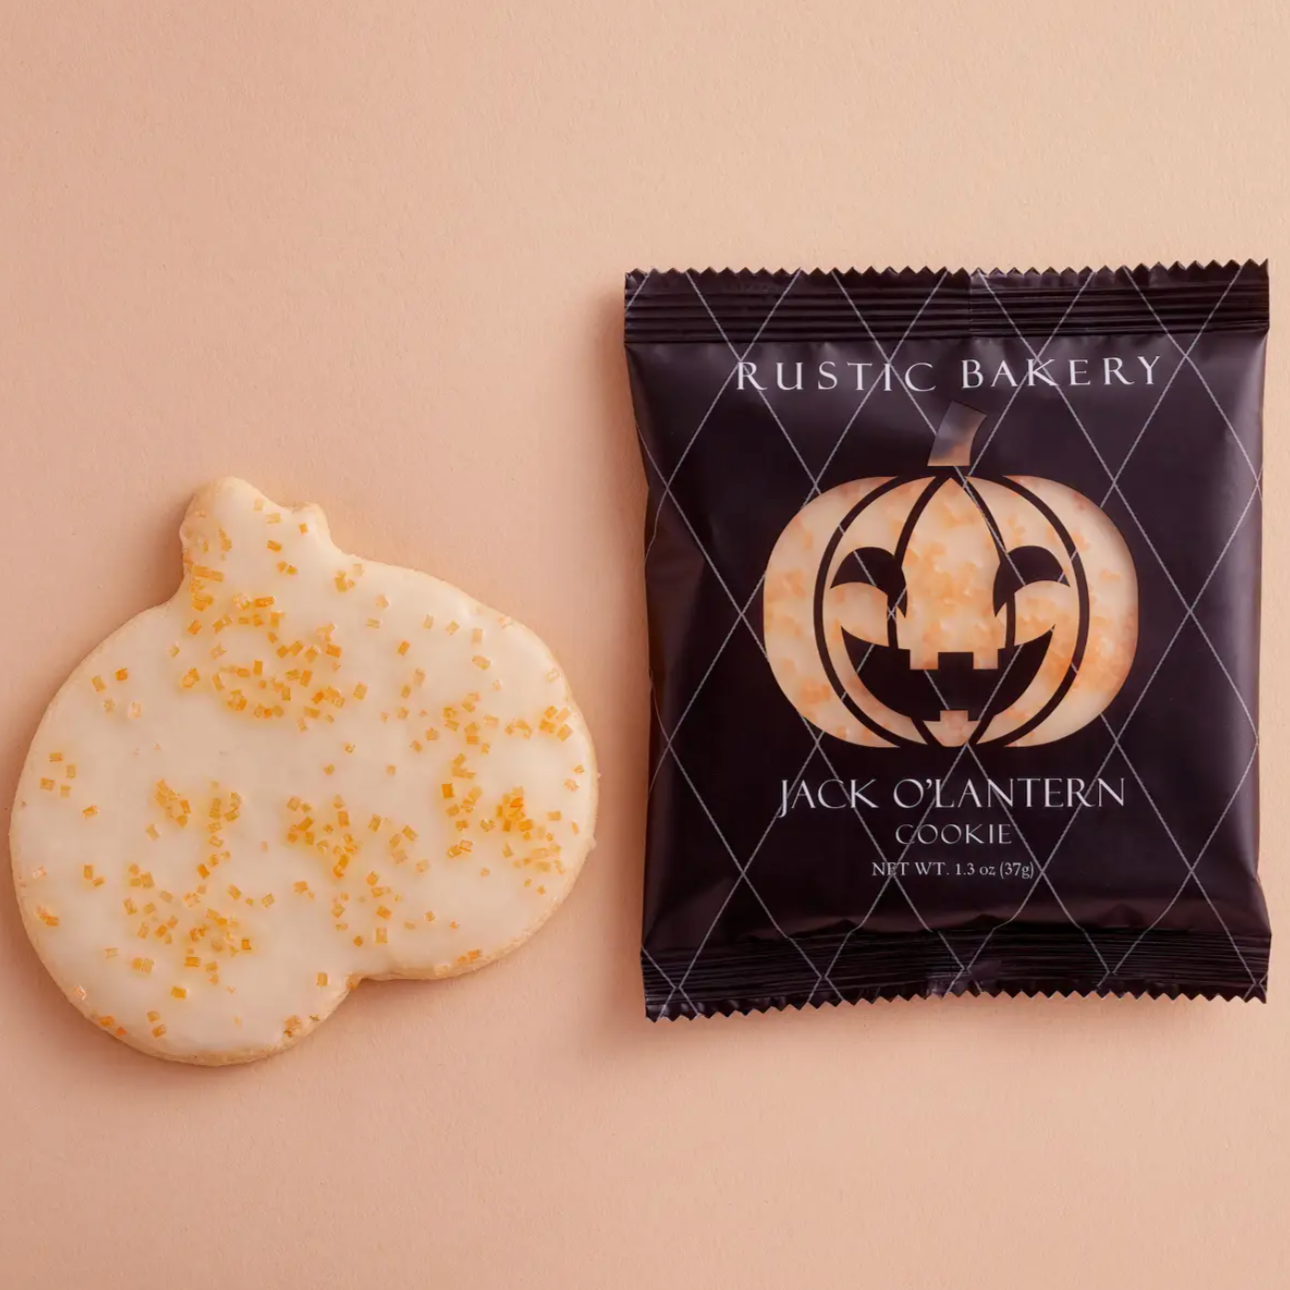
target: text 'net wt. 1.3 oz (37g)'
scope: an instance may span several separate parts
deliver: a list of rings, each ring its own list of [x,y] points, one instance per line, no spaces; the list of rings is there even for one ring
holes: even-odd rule
[[[642,966],[648,1015],[656,1018],[944,993],[1100,993],[1264,999],[1271,933],[1257,874],[1258,653],[1263,372],[1268,321],[1267,266],[1251,263],[1063,271],[632,272],[626,282],[625,348],[649,491],[644,540],[653,696]]]

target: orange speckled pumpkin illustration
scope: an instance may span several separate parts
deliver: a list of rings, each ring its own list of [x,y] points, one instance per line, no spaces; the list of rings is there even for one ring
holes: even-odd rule
[[[943,419],[925,472],[915,476],[875,477],[842,484],[808,503],[784,529],[769,559],[763,593],[765,644],[772,670],[789,701],[813,725],[846,742],[877,747],[979,743],[1024,746],[1053,742],[1094,721],[1119,691],[1131,666],[1137,642],[1137,585],[1132,559],[1120,532],[1098,506],[1063,483],[1025,476],[978,477],[965,473],[982,414],[955,403]]]

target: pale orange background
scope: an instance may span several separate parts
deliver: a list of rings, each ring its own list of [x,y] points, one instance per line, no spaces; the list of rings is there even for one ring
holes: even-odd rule
[[[1290,257],[1290,34],[1283,4],[1102,2],[778,3],[79,3],[6,0],[0,4],[0,544],[3,556],[0,794],[6,805],[38,715],[72,664],[122,619],[168,595],[178,575],[177,521],[190,490],[224,471],[244,474],[279,499],[320,501],[349,549],[434,570],[535,626],[562,656],[598,738],[604,773],[600,847],[567,906],[530,946],[503,964],[454,983],[367,986],[312,1038],[280,1059],[223,1072],[165,1066],[104,1039],[64,1002],[28,948],[9,894],[0,898],[0,1288],[62,1289],[709,1287],[1278,1289],[1290,1282],[1290,980],[1274,969],[1271,1005],[967,999],[653,1026],[644,1021],[637,965],[648,703],[639,536],[645,498],[620,350],[621,272],[636,265],[1074,264],[1202,257]],[[1287,559],[1285,295],[1278,282],[1269,380],[1263,871],[1275,918],[1290,936]]]

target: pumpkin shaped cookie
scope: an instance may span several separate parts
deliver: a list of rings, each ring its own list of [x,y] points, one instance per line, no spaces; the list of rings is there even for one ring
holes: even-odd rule
[[[209,1064],[246,1060],[278,1051],[314,1029],[363,978],[447,976],[481,967],[521,944],[565,898],[592,844],[597,786],[592,742],[559,665],[534,633],[427,574],[347,556],[333,543],[318,507],[280,508],[242,480],[225,479],[199,493],[182,523],[184,581],[172,600],[129,621],[76,669],[46,710],[19,782],[11,832],[15,882],[27,931],[47,968],[75,1005],[101,1030],[158,1057]]]
[[[1094,719],[1112,701],[1128,674],[1137,643],[1137,591],[1133,560],[1119,531],[1096,505],[1065,484],[1024,476],[979,477],[965,473],[981,414],[955,404],[946,417],[923,476],[858,479],[814,498],[789,524],[771,553],[764,590],[765,639],[770,664],[785,694],[811,723],[848,742],[878,746],[996,744],[1034,745],[1060,739]]]

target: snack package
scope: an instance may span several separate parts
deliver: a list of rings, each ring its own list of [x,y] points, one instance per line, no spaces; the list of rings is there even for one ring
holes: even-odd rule
[[[1265,999],[1271,931],[1257,873],[1257,729],[1262,393],[1268,310],[1267,266],[1250,263],[1060,271],[634,272],[626,277],[626,351],[649,493],[644,542],[653,698],[642,963],[648,1016],[658,1018],[919,995],[1072,993]]]

